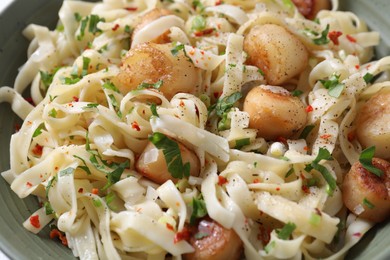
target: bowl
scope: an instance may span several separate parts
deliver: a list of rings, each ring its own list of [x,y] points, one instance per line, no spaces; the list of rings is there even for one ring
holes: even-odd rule
[[[22,224],[38,207],[38,203],[34,196],[21,200],[12,192],[4,179],[0,177],[0,250],[11,259],[74,259],[73,255],[69,249],[54,241],[49,238],[49,232],[46,228],[36,236],[23,228]],[[62,3],[61,0],[16,0],[0,14],[0,86],[12,86],[20,66],[25,62],[28,44],[29,42],[20,34],[27,24],[34,23],[48,26],[53,29],[58,19],[58,11]],[[381,42],[376,51],[377,57],[385,56],[390,54],[390,15],[390,0],[342,0],[340,4],[340,9],[349,10],[364,18],[371,29],[381,32]],[[375,260],[390,259],[390,223],[387,221],[376,226],[368,232],[360,242],[351,249],[346,258],[363,260],[368,259]],[[9,169],[9,144],[10,138],[16,127],[22,122],[12,111],[9,104],[0,103],[0,155],[0,172]]]

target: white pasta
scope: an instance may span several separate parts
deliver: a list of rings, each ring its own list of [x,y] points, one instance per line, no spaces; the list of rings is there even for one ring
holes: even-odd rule
[[[390,57],[369,62],[373,56],[373,47],[379,44],[379,32],[369,32],[364,22],[353,13],[337,11],[338,1],[332,1],[333,9],[319,11],[317,22],[303,18],[291,1],[280,0],[222,1],[157,0],[139,1],[106,0],[94,3],[65,0],[60,10],[58,28],[52,31],[43,26],[31,24],[22,32],[31,42],[26,63],[20,69],[13,88],[4,86],[0,90],[0,102],[9,102],[13,110],[24,122],[19,131],[11,136],[10,169],[1,174],[20,198],[36,195],[43,205],[22,224],[28,230],[36,234],[51,223],[64,235],[75,257],[93,259],[187,259],[198,250],[192,241],[206,239],[211,234],[193,233],[194,226],[203,219],[211,220],[238,238],[239,257],[247,259],[342,259],[348,251],[374,224],[346,211],[339,186],[351,165],[358,161],[363,148],[357,139],[353,137],[356,117],[365,101],[380,91],[390,89],[389,81],[379,75],[390,68]],[[259,84],[265,92],[273,89],[279,98],[292,98],[306,109],[307,121],[304,126],[278,138],[263,136],[261,128],[251,123],[252,114],[246,111],[244,101],[248,92]],[[165,160],[161,164],[157,150],[143,154],[143,164],[155,163],[160,171],[151,173],[163,176],[165,170],[173,177],[159,184],[149,180],[145,168],[137,165],[138,159],[151,141],[164,155]],[[181,75],[181,85],[186,85],[187,73],[193,73],[196,84],[189,93],[174,93],[164,82],[159,74],[164,67],[165,75]],[[284,40],[276,44],[272,39],[260,49],[245,36],[253,29],[269,24],[262,37],[273,27]],[[134,57],[128,51],[151,42],[168,48],[169,64],[155,58],[158,48]],[[278,101],[261,115],[275,119],[260,118],[258,122],[271,122],[268,128],[281,129],[289,127],[278,121]],[[140,85],[121,88],[114,83],[131,84],[125,72],[130,69],[146,74]],[[168,14],[156,17],[133,32],[144,16],[157,8]],[[276,72],[264,70],[247,61],[254,59],[282,70]],[[29,104],[20,94],[29,86],[34,105]],[[270,76],[284,78],[279,82],[283,89],[270,86]],[[268,45],[286,47],[282,50],[272,49],[267,55],[259,54]],[[200,160],[196,172],[190,172],[191,165],[184,160]],[[247,41],[257,51],[249,54],[244,51]],[[132,68],[127,55],[139,62],[140,67]],[[191,70],[180,68],[185,62],[192,63]],[[285,238],[280,230],[293,226]],[[333,157],[316,159],[327,151]],[[175,64],[182,53],[187,61]],[[259,94],[257,102],[265,102]],[[180,74],[169,74],[170,70]]]

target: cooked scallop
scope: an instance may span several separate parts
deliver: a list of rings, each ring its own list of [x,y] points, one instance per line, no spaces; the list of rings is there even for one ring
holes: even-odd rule
[[[247,63],[258,67],[264,72],[266,81],[270,85],[280,85],[302,72],[308,64],[308,59],[309,55],[307,49],[298,38],[281,26],[273,24],[255,25],[244,38],[244,50],[248,55]]]
[[[390,159],[390,90],[381,90],[381,91],[369,99],[362,107],[357,115],[356,124],[356,134],[359,141],[365,149],[375,145],[375,156],[384,159]]]
[[[273,86],[267,86],[263,85],[252,88],[245,98],[243,110],[248,113],[250,118],[249,125],[251,128],[258,129],[258,134],[268,140],[274,140],[279,137],[289,138],[296,133],[306,124],[307,118],[307,113],[304,105],[299,98],[292,96],[288,91],[281,87]]]
[[[234,260],[239,259],[243,251],[243,244],[241,240],[234,230],[225,228],[220,225],[216,222],[207,218],[200,221],[197,226],[195,233],[190,240],[190,244],[194,247],[195,251],[194,253],[184,255],[184,259],[189,260],[227,260],[225,259]]]
[[[163,151],[157,148],[153,143],[149,142],[148,144],[138,159],[135,165],[137,171],[147,178],[159,184],[162,184],[168,180],[177,181],[177,179],[173,178],[171,174],[168,170],[168,168]],[[200,171],[200,163],[197,155],[182,144],[178,143],[183,163],[183,164],[190,163],[190,175],[194,176],[198,176]]]
[[[198,87],[201,83],[201,77],[200,70],[194,66],[192,62],[185,56],[183,51],[179,51],[175,56],[171,52],[175,45],[169,43],[167,44],[143,43],[130,50],[124,58],[118,75],[112,81],[124,95],[125,94],[137,88],[140,84],[145,83],[154,84],[162,80],[162,85],[159,89],[169,100],[176,94],[180,92],[189,93],[195,93]]]
[[[375,167],[383,171],[383,175],[379,177],[365,169],[360,162],[354,163],[350,170],[346,175],[343,181],[342,190],[344,203],[349,210],[360,217],[375,222],[380,222],[389,218],[390,214],[390,163],[385,160],[378,158],[373,158],[372,163]]]

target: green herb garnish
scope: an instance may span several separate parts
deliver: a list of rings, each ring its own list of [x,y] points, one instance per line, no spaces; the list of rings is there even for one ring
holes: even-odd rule
[[[296,225],[294,223],[288,222],[288,223],[284,225],[282,229],[278,230],[278,229],[275,230],[279,239],[286,240],[288,240],[293,232],[296,228]]]
[[[168,170],[172,176],[172,177],[180,179],[184,177],[188,177],[190,174],[190,163],[188,162],[184,164],[182,158],[180,150],[178,143],[172,140],[162,133],[156,132],[149,136],[149,139],[157,148],[162,150],[168,167]]]
[[[207,210],[205,202],[201,196],[199,199],[195,198],[194,197],[191,204],[192,208],[192,213],[190,219],[190,225],[195,225],[196,219],[201,218],[207,215]]]
[[[330,76],[328,80],[319,80],[323,85],[327,90],[328,88],[328,94],[333,97],[338,98],[341,94],[344,89],[345,85],[339,82],[340,75],[332,74],[334,75]]]
[[[380,177],[383,175],[383,171],[380,169],[379,169],[372,164],[372,160],[374,156],[375,152],[375,146],[370,146],[372,147],[367,148],[360,153],[359,161],[363,167],[364,168],[370,172],[374,174],[379,177]]]

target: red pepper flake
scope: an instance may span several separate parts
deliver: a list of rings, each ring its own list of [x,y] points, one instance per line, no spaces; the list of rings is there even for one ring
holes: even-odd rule
[[[216,1],[215,2],[215,6],[220,5],[224,2],[222,0],[218,0]]]
[[[308,105],[305,110],[306,110],[307,114],[308,113],[313,111],[313,107],[310,105]]]
[[[21,129],[21,125],[19,124],[15,124],[14,126],[15,132],[17,132]]]
[[[174,239],[174,244],[175,244],[183,240],[189,240],[191,235],[191,233],[189,229],[185,228],[184,227],[182,231],[176,233]]]
[[[359,232],[356,233],[354,233],[353,236],[360,237],[363,235]]]
[[[112,27],[112,31],[116,31],[120,26],[119,24],[115,24],[113,28]]]
[[[223,185],[227,183],[228,182],[226,178],[222,176],[219,175],[218,178],[218,185],[222,186]]]
[[[287,139],[284,137],[281,136],[277,137],[276,141],[277,139],[277,141],[282,143],[286,145],[287,145]]]
[[[327,134],[323,134],[325,135],[321,135],[320,138],[324,139],[328,139],[333,135]]]
[[[352,131],[348,133],[347,138],[349,142],[353,142],[351,141],[355,140],[356,136],[355,135],[355,131]]]
[[[125,10],[130,11],[137,11],[138,9],[138,7],[126,7]]]
[[[30,188],[31,187],[33,186],[31,182],[28,182],[27,181],[26,186]]]
[[[194,34],[196,37],[200,37],[203,36],[208,35],[214,32],[214,28],[210,28],[200,31],[194,32]]]
[[[253,180],[253,183],[260,183],[260,180],[257,178]]]
[[[183,100],[180,100],[179,106],[182,107],[186,106],[185,105]]]
[[[355,68],[358,70],[360,69],[360,65],[358,64],[354,66],[356,67]]]
[[[26,101],[32,105],[35,106],[35,103],[34,103],[32,98],[30,97],[28,97],[24,99],[26,100]]]
[[[302,148],[306,151],[310,150],[309,149],[309,148],[310,147],[306,146]]]
[[[213,95],[215,98],[219,98],[221,94],[220,92],[214,92]]]
[[[39,219],[39,215],[33,215],[35,216],[31,216],[30,219],[30,223],[33,227],[38,228],[40,228],[41,227]]]
[[[68,246],[68,243],[65,235],[57,229],[53,229],[51,230],[49,235],[51,239],[58,238],[59,238],[59,239],[64,246]]]
[[[38,144],[36,144],[34,148],[32,150],[33,154],[38,155],[36,156],[41,156],[43,152],[43,146],[42,146]]]
[[[338,39],[342,34],[342,32],[340,31],[332,31],[328,33],[328,36],[331,41],[336,45],[339,45],[339,41]]]
[[[73,100],[74,102],[78,102],[79,100],[80,99],[76,96],[73,96]]]
[[[167,229],[174,231],[174,228],[171,224],[167,223],[166,224]]]
[[[280,191],[280,187],[276,187],[276,191]]]
[[[136,130],[136,131],[140,131],[141,130],[137,122],[135,121],[131,123],[132,128]]]
[[[99,191],[97,188],[93,188],[91,192],[93,194],[97,195]]]
[[[346,35],[346,37],[350,42],[355,43],[356,43],[356,39],[352,36],[350,35]]]
[[[302,185],[302,187],[301,187],[303,191],[304,192],[308,194],[310,193],[310,190],[308,186],[306,185]]]
[[[78,191],[78,193],[83,193],[84,189],[83,191],[83,188],[79,188]]]

